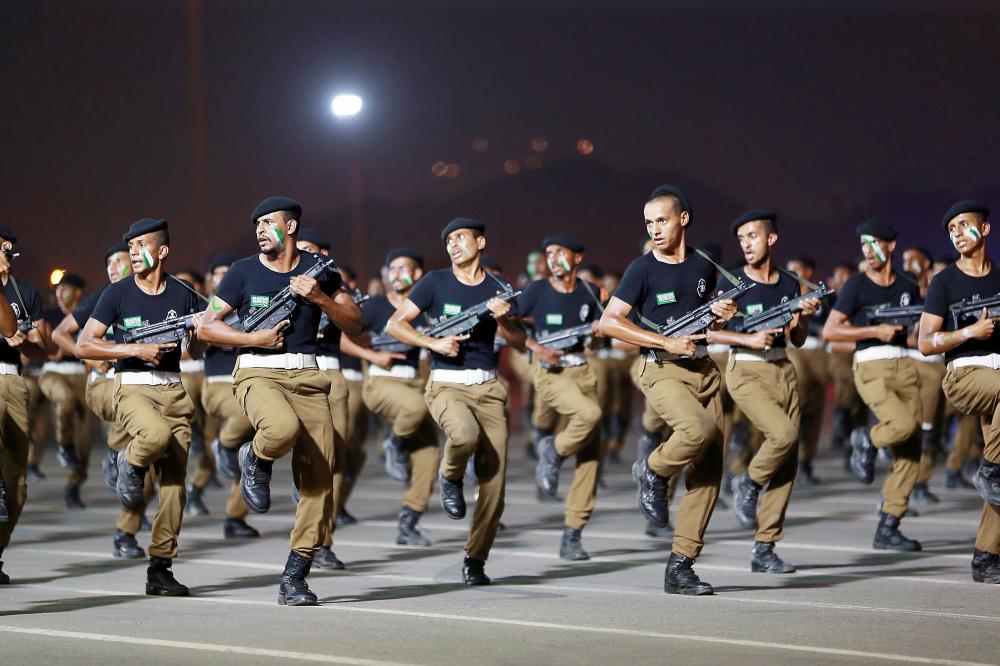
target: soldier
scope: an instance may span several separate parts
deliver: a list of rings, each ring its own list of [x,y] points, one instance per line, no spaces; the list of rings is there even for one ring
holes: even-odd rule
[[[926,355],[945,353],[947,369],[944,381],[944,393],[963,413],[980,415],[986,440],[984,456],[975,477],[976,486],[984,502],[971,565],[972,577],[975,582],[1000,584],[1000,374],[1000,336],[995,328],[998,317],[991,317],[985,308],[971,317],[956,322],[949,316],[951,304],[1000,296],[1000,271],[995,270],[985,248],[990,231],[989,210],[985,204],[967,200],[955,203],[944,215],[943,223],[952,243],[961,255],[959,260],[934,277],[930,285],[918,336],[920,349]]]
[[[856,428],[851,435],[851,470],[863,484],[872,484],[877,449],[892,448],[893,463],[882,489],[883,498],[878,525],[873,542],[873,548],[909,551],[921,550],[921,543],[904,536],[899,530],[900,519],[906,514],[910,496],[919,470],[921,409],[917,369],[907,350],[907,333],[902,326],[885,323],[870,324],[866,314],[876,307],[916,305],[920,300],[918,285],[893,269],[891,254],[896,245],[896,229],[886,223],[872,218],[858,227],[866,265],[865,272],[854,276],[845,283],[823,329],[825,340],[855,342],[854,373],[858,394],[879,421],[875,425]]]
[[[686,196],[675,186],[666,185],[656,188],[644,204],[644,219],[654,250],[631,263],[600,321],[601,332],[642,348],[644,359],[641,380],[646,399],[672,432],[648,457],[639,457],[632,469],[638,485],[639,507],[648,519],[660,526],[668,523],[667,488],[670,478],[686,470],[686,491],[677,515],[672,550],[665,571],[664,592],[694,595],[714,594],[712,586],[700,580],[692,567],[704,544],[704,535],[718,495],[723,463],[722,419],[718,368],[708,357],[703,334],[673,338],[660,335],[657,328],[671,317],[683,316],[709,300],[714,287],[716,266],[686,246],[686,230],[692,219]],[[735,304],[729,299],[710,306],[719,327],[735,314]],[[634,307],[643,327],[628,320]]]
[[[26,472],[29,448],[29,434],[28,391],[21,373],[21,354],[34,361],[43,361],[49,344],[47,325],[42,317],[42,302],[37,289],[29,282],[16,280],[10,271],[16,237],[6,225],[0,224],[0,318],[0,332],[4,338],[0,343],[0,469],[0,559],[10,542],[12,533],[21,515],[27,494],[27,481]],[[0,584],[10,584],[10,577],[3,570],[0,560]]]
[[[799,438],[800,402],[796,371],[787,354],[787,342],[797,346],[805,340],[808,330],[808,319],[820,305],[819,299],[806,299],[787,325],[753,333],[717,332],[715,337],[732,345],[727,367],[727,387],[734,401],[753,425],[764,434],[764,440],[752,460],[747,471],[733,479],[733,508],[738,521],[744,528],[756,529],[755,543],[751,553],[751,571],[780,574],[794,572],[795,568],[781,559],[774,551],[775,543],[783,537],[783,524],[796,474]],[[738,275],[752,282],[754,287],[735,301],[744,318],[765,312],[809,290],[795,275],[778,269],[773,262],[773,248],[778,239],[777,211],[756,209],[745,213],[732,222],[731,230],[738,238],[746,263]],[[760,510],[758,517],[758,497],[766,485]]]
[[[153,523],[145,590],[147,595],[187,596],[190,590],[175,579],[170,567],[177,553],[184,504],[187,455],[190,444],[193,406],[180,381],[180,343],[126,343],[126,334],[136,329],[193,313],[199,304],[195,296],[177,281],[169,279],[166,266],[170,242],[167,221],[145,218],[133,224],[122,238],[128,245],[133,275],[108,286],[101,295],[77,342],[77,356],[94,360],[116,361],[114,397],[116,420],[132,439],[118,455],[117,495],[126,508],[139,511],[144,505],[144,486],[147,470],[154,469],[159,485],[159,502]],[[188,346],[192,356],[200,356],[202,345],[193,339]],[[105,341],[104,336],[112,326],[114,330],[114,342]]]
[[[527,348],[535,354],[534,379],[537,405],[553,409],[565,424],[558,434],[547,433],[537,441],[536,484],[540,492],[554,497],[557,493],[560,468],[566,458],[575,457],[576,467],[573,482],[565,501],[564,529],[559,550],[560,558],[574,561],[590,559],[581,542],[581,532],[589,520],[596,500],[600,461],[599,426],[602,414],[597,395],[596,379],[584,352],[584,341],[598,331],[595,323],[603,307],[599,297],[600,287],[577,279],[576,270],[582,260],[584,245],[568,234],[556,234],[544,239],[542,249],[547,259],[550,276],[545,280],[533,282],[517,300],[517,309],[520,316],[531,320],[537,339],[589,323],[588,334],[578,336],[568,348],[548,348],[533,338],[526,341]]]
[[[439,483],[442,508],[451,519],[462,520],[466,513],[463,484],[466,467],[471,457],[479,484],[479,493],[466,546],[462,572],[466,585],[487,585],[492,582],[485,572],[485,562],[495,539],[504,506],[507,454],[507,390],[498,379],[496,371],[498,354],[494,346],[498,330],[512,348],[524,349],[525,333],[514,322],[509,301],[494,296],[510,289],[509,283],[485,270],[479,263],[486,246],[485,223],[468,218],[456,218],[444,227],[440,235],[453,265],[449,268],[431,272],[421,280],[389,320],[387,331],[404,343],[429,349],[432,353],[432,370],[426,393],[429,412],[447,437],[440,468]],[[417,332],[410,323],[424,312],[438,322],[484,303],[490,316],[483,315],[470,332],[461,335],[436,337]]]
[[[202,320],[198,335],[211,344],[240,348],[235,374],[236,397],[255,430],[254,440],[239,448],[241,494],[252,512],[267,513],[271,504],[270,485],[273,461],[291,453],[293,481],[300,494],[291,539],[291,547],[279,585],[278,603],[282,605],[317,605],[318,601],[306,582],[315,553],[322,547],[334,518],[332,484],[337,433],[333,427],[329,399],[331,382],[317,364],[317,334],[321,316],[324,312],[338,329],[355,335],[361,331],[361,312],[341,287],[340,274],[327,269],[318,279],[303,274],[325,259],[320,255],[298,251],[295,241],[302,213],[301,205],[286,197],[268,197],[250,214],[260,253],[233,263],[226,273]],[[288,318],[272,327],[249,332],[238,331],[222,321],[235,309],[244,323],[251,314],[271,306],[272,300],[287,287],[297,297],[297,305]],[[231,456],[231,450],[220,447],[219,451]]]

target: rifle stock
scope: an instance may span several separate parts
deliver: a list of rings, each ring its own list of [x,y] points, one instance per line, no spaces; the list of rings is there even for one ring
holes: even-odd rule
[[[659,333],[667,337],[680,337],[697,334],[706,330],[714,323],[715,317],[710,310],[712,305],[724,300],[734,300],[751,289],[755,283],[747,284],[741,280],[737,285],[725,293],[718,295],[676,320],[670,320],[659,327]]]
[[[739,333],[756,333],[763,330],[783,327],[792,320],[795,311],[799,309],[803,301],[815,298],[821,299],[835,292],[821,283],[820,288],[807,294],[801,295],[750,317],[745,317],[740,325]]]

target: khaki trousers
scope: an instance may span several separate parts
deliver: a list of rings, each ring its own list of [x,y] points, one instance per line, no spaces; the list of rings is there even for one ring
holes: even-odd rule
[[[301,555],[310,558],[326,541],[333,516],[333,495],[331,486],[334,464],[334,446],[338,436],[333,426],[329,403],[330,381],[325,372],[313,369],[290,370],[246,368],[236,370],[234,377],[236,398],[255,431],[253,446],[255,454],[264,460],[275,460],[291,453],[293,481],[301,496],[296,508],[295,522],[290,535],[290,547]]]
[[[334,461],[331,482],[331,516],[325,531],[323,546],[328,547],[332,545],[332,540],[336,527],[335,520],[342,510],[345,493],[345,481],[347,466],[347,438],[350,426],[349,409],[349,389],[348,382],[339,370],[321,371],[331,384],[327,396],[327,400],[334,432],[333,443],[334,451]]]
[[[764,440],[749,465],[748,474],[752,481],[766,487],[758,511],[758,524],[755,541],[774,542],[783,537],[783,525],[797,470],[800,412],[796,370],[790,359],[771,362],[737,361],[730,357],[727,368],[727,385],[734,400],[748,419],[764,436]]]
[[[943,415],[943,406],[944,402],[942,384],[945,372],[945,366],[943,362],[936,362],[932,363],[914,359],[918,373],[922,411],[921,426],[922,432],[932,432],[936,444],[939,437]],[[920,468],[918,474],[918,483],[928,483],[932,477],[936,461],[936,449],[927,450],[923,449],[921,455]]]
[[[722,476],[724,450],[719,368],[710,358],[660,363],[646,361],[639,380],[648,404],[670,429],[671,435],[649,456],[648,464],[656,474],[670,478],[684,470],[686,490],[676,517],[673,551],[686,557],[697,558],[704,545],[704,534],[714,509]]]
[[[39,377],[30,375],[22,375],[28,391],[28,410],[30,426],[29,434],[30,440],[28,466],[36,466],[40,464],[44,455],[44,449],[51,427],[51,413],[47,406],[39,384]]]
[[[596,502],[598,477],[600,470],[600,424],[602,412],[598,402],[596,379],[589,364],[574,367],[546,369],[537,362],[534,377],[536,405],[544,404],[560,414],[563,428],[555,437],[555,450],[562,457],[575,456],[576,466],[573,481],[566,496],[564,521],[566,526],[575,529],[582,529],[588,522]]]
[[[132,439],[123,451],[126,460],[135,467],[149,469],[154,472],[159,486],[159,500],[152,526],[151,542],[148,551],[151,556],[173,559],[178,553],[177,539],[181,528],[185,499],[185,485],[187,454],[191,439],[191,419],[195,409],[180,383],[158,386],[136,385],[122,385],[119,376],[115,378],[113,399],[115,407],[116,420]]]
[[[233,384],[226,382],[212,382],[204,381],[200,393],[206,422],[214,422],[218,424],[218,432],[217,437],[224,448],[237,449],[252,438],[254,433],[253,428],[235,397]],[[239,479],[231,483],[225,510],[226,518],[243,519],[248,515],[249,510],[241,496]],[[216,437],[209,441],[206,434],[206,449],[211,449],[210,444]],[[214,465],[214,456],[211,457]]]
[[[394,434],[407,442],[411,465],[411,477],[402,501],[403,505],[419,513],[426,512],[437,475],[439,460],[436,430],[424,398],[425,381],[419,378],[409,379],[377,376],[367,378],[363,391],[363,399],[367,408],[392,427]]]
[[[12,533],[21,515],[27,496],[27,481],[26,472],[29,448],[28,390],[23,378],[18,375],[1,375],[0,380],[0,471],[6,490],[6,505],[9,516],[8,522],[0,523],[0,552],[9,545]]]
[[[79,468],[68,471],[68,483],[72,486],[80,486],[86,481],[92,444],[90,411],[86,408],[86,398],[87,374],[63,374],[45,371],[39,378],[39,387],[42,393],[55,407],[56,440],[59,444],[73,444],[80,463]]]
[[[919,471],[921,451],[920,427],[922,412],[919,389],[919,378],[915,361],[909,358],[871,361],[855,364],[855,383],[859,395],[878,420],[871,430],[871,440],[877,448],[893,448],[894,460],[883,485],[883,511],[898,518],[902,518],[908,506],[910,494],[916,482]]]
[[[829,379],[828,354],[824,349],[802,349],[789,347],[787,353],[795,369],[801,408],[801,422],[799,426],[799,459],[806,463],[815,459],[818,446],[826,400],[826,386]]]
[[[458,384],[428,382],[425,397],[431,416],[445,434],[446,438],[440,469],[441,476],[459,482],[463,477],[468,460],[473,457],[475,471],[479,484],[479,492],[465,549],[468,556],[475,559],[487,560],[504,509],[508,437],[507,414],[507,390],[497,379],[476,385],[468,386]]]
[[[339,507],[345,507],[367,459],[365,448],[368,432],[368,412],[363,399],[364,382],[347,380],[348,401],[347,410],[347,426],[345,435],[346,451],[345,456],[344,479],[340,489]]]

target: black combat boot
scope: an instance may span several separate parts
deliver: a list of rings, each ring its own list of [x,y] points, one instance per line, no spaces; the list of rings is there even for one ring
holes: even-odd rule
[[[64,468],[72,470],[77,470],[81,464],[77,455],[75,445],[71,443],[67,444],[59,444],[57,450],[57,458],[60,465]]]
[[[927,483],[921,482],[920,483],[916,483],[911,494],[911,499],[918,502],[934,504],[941,502],[939,498],[934,492],[930,491]]]
[[[239,448],[227,448],[222,445],[221,441],[217,437],[210,446],[215,458],[217,474],[225,479],[236,480],[240,478]]]
[[[396,480],[405,483],[409,482],[412,471],[410,456],[405,440],[394,433],[390,433],[388,437],[383,441],[384,465],[387,475]]]
[[[693,569],[694,560],[671,552],[665,572],[664,589],[666,593],[696,596],[715,594],[710,584],[701,581]]]
[[[464,583],[469,586],[491,585],[491,579],[485,574],[485,561],[465,556],[463,564],[462,571]]]
[[[637,484],[637,500],[640,509],[649,522],[661,527],[669,524],[669,508],[667,498],[668,480],[658,475],[649,468],[646,458],[639,457],[633,465],[633,477]]]
[[[109,448],[107,454],[102,462],[102,470],[104,474],[106,485],[111,492],[116,493],[117,487],[118,470],[117,459],[117,452]]]
[[[971,567],[973,580],[976,582],[992,584],[1000,584],[1000,555],[978,550],[974,551]]]
[[[121,451],[117,455],[118,476],[116,486],[117,495],[125,508],[132,510],[140,510],[144,505],[144,479],[147,472],[146,468],[136,468],[126,460],[125,452]]]
[[[64,489],[64,502],[66,507],[71,510],[82,510],[86,509],[86,506],[82,499],[80,491],[80,486],[71,484],[67,484]]]
[[[176,580],[171,570],[172,559],[151,556],[147,571],[146,594],[154,596],[189,596],[189,589]]]
[[[751,479],[747,471],[732,480],[733,502],[733,510],[740,525],[745,529],[752,529],[756,527],[757,521],[757,505],[761,486]]]
[[[29,465],[26,470],[26,475],[29,482],[43,480],[47,478],[38,465]]]
[[[559,555],[561,559],[575,561],[590,560],[589,554],[583,547],[581,541],[582,530],[565,527],[562,536]]]
[[[559,472],[565,457],[559,455],[556,450],[554,436],[550,435],[539,440],[537,445],[538,461],[536,465],[535,476],[536,484],[540,492],[552,496],[556,495],[558,488]]]
[[[224,539],[258,538],[260,534],[258,530],[246,523],[245,519],[233,518],[227,517],[224,522]]]
[[[440,499],[442,508],[449,518],[456,520],[464,519],[466,513],[466,504],[463,491],[463,480],[452,481],[439,474],[439,481]]]
[[[976,487],[966,480],[963,475],[962,470],[947,470],[945,485],[947,489],[972,489]]]
[[[873,548],[880,550],[917,551],[922,550],[920,542],[905,537],[899,530],[900,519],[884,512],[880,512],[880,517],[873,543]]]
[[[254,453],[252,441],[242,445],[239,451],[239,464],[241,473],[240,484],[241,495],[249,509],[257,513],[266,513],[270,508],[271,503],[269,486],[271,478],[273,465],[272,461],[261,459]]]
[[[290,551],[285,567],[280,580],[278,599],[278,605],[299,606],[318,606],[318,598],[308,587],[306,578],[309,574],[313,560],[299,554],[294,551]]]
[[[673,528],[669,523],[666,525],[661,527],[647,520],[645,531],[646,536],[657,538],[669,538],[673,536]]]
[[[344,562],[339,559],[332,550],[330,546],[324,546],[316,552],[312,561],[317,567],[327,570],[342,570],[346,568]]]
[[[342,527],[356,524],[359,522],[357,518],[350,513],[345,506],[341,506],[340,511],[335,520],[336,527]]]
[[[209,511],[203,500],[204,493],[204,489],[196,487],[192,484],[188,484],[186,491],[186,501],[184,511],[185,515],[191,517],[196,517],[205,515],[209,515]]]
[[[981,462],[973,479],[974,484],[981,497],[992,506],[1000,506],[1000,464],[990,462],[984,458]]]
[[[774,542],[755,542],[751,555],[751,572],[779,574],[793,573],[797,570],[793,566],[783,561],[774,551]]]
[[[9,522],[9,512],[6,503],[6,489],[2,478],[0,478],[0,523],[4,523]]]
[[[812,462],[811,460],[804,460],[799,462],[797,479],[798,478],[804,485],[811,486],[821,485],[821,480],[814,474]]]
[[[870,426],[863,426],[853,430],[850,437],[852,453],[850,459],[851,470],[855,477],[864,484],[869,485],[874,481],[874,470],[877,451],[871,440]]]
[[[128,533],[121,530],[116,530],[113,540],[113,555],[115,558],[130,559],[139,559],[145,557],[145,552],[138,544],[134,535]]]
[[[431,542],[422,535],[416,526],[422,513],[405,506],[400,509],[398,516],[398,531],[396,542],[399,545],[430,546]]]
[[[642,433],[638,441],[638,457],[646,459],[658,448],[662,441],[662,437],[660,433],[642,429]]]

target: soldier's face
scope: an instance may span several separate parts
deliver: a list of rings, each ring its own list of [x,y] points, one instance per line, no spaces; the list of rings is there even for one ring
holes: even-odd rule
[[[777,240],[777,234],[770,230],[769,222],[761,220],[754,220],[741,225],[737,231],[737,237],[746,263],[751,266],[758,266],[770,257],[770,249]]]
[[[990,226],[980,213],[962,213],[948,222],[948,233],[953,245],[960,254],[968,255],[982,247],[990,230]]]
[[[106,267],[109,282],[113,284],[130,275],[132,271],[129,253],[124,251],[115,253],[109,257]]]
[[[456,229],[446,237],[446,250],[451,260],[454,265],[463,265],[473,260],[485,249],[486,243],[485,237],[477,234],[471,229]]]
[[[552,275],[558,278],[567,275],[571,272],[572,268],[580,263],[582,256],[573,252],[568,248],[557,245],[549,245],[546,249],[545,257],[548,268]]]
[[[288,235],[290,231],[294,232],[298,224],[297,220],[291,219],[286,221],[284,213],[280,211],[263,216],[257,220],[256,229],[256,236],[260,252],[269,256],[275,256],[283,250],[288,239]]]
[[[310,252],[316,254],[320,254],[321,250],[319,246],[314,243],[307,241],[297,240],[296,243],[297,250]]]
[[[794,273],[800,277],[807,280],[812,280],[814,275],[814,270],[812,267],[801,261],[795,260],[787,261],[786,269]]]
[[[647,203],[644,208],[644,216],[647,233],[656,249],[662,251],[675,248],[679,245],[683,236],[684,227],[689,223],[689,214],[685,212],[679,212],[679,206],[673,197],[661,197]]]
[[[408,257],[398,257],[390,263],[387,269],[387,279],[392,290],[396,293],[402,294],[408,292],[412,287],[422,276],[423,272],[415,261]]]
[[[881,239],[875,238],[870,241],[862,241],[861,246],[863,255],[868,269],[879,270],[888,263],[891,253],[895,248],[895,241],[888,241]]]
[[[903,268],[917,276],[921,276],[931,268],[931,260],[918,250],[911,248],[903,252]]]

